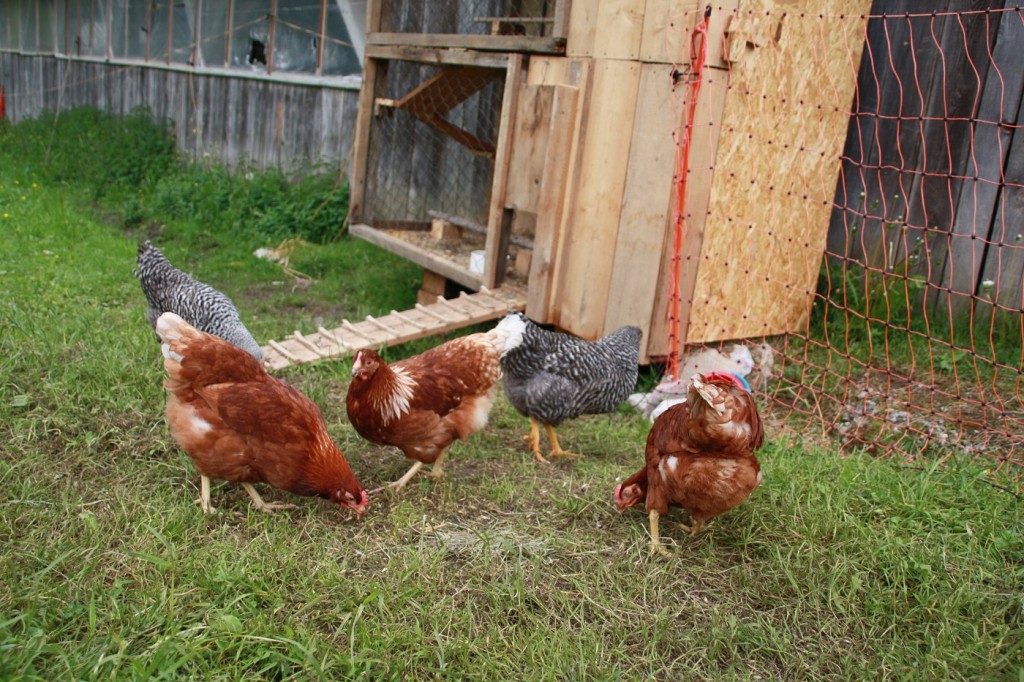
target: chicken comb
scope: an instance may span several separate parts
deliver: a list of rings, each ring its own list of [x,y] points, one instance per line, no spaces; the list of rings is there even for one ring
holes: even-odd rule
[[[705,375],[706,381],[710,381],[717,380],[730,382],[738,387],[742,388],[748,392],[752,391],[749,384],[744,378],[736,374],[729,372],[712,372]]]

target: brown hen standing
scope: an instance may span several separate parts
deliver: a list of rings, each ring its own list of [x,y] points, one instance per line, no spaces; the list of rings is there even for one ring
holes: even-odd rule
[[[670,506],[682,507],[691,514],[690,536],[696,535],[706,521],[735,507],[747,499],[762,479],[759,462],[754,453],[763,444],[764,432],[754,399],[731,374],[720,373],[693,376],[686,401],[668,409],[656,419],[647,439],[644,468],[615,488],[615,498],[620,511],[644,501],[649,515],[652,551],[669,554],[660,539],[659,518],[667,514]]]
[[[217,337],[195,329],[175,313],[165,313],[156,320],[156,332],[160,338],[167,377],[164,384],[169,392],[166,414],[173,438],[189,455],[201,475],[201,504],[204,514],[217,511],[210,505],[210,478],[241,484],[261,512],[295,507],[264,502],[252,484],[261,482],[300,495],[316,495],[363,514],[368,498],[346,460],[329,435],[320,409],[304,394],[268,374],[257,359],[245,351]]]
[[[486,426],[496,385],[501,376],[500,357],[522,342],[525,325],[517,316],[509,316],[490,331],[454,339],[418,355],[387,365],[375,351],[368,349],[360,350],[354,359],[346,403],[349,420],[362,437],[376,444],[395,446],[416,463],[398,480],[389,485],[398,491],[426,464],[433,464],[431,475],[436,478],[443,476],[443,461],[448,447],[457,439],[465,439]]]

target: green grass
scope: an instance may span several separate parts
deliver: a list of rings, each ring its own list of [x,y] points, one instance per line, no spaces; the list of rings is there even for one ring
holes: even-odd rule
[[[232,295],[259,340],[278,337],[313,324],[410,305],[419,275],[410,265],[356,239],[297,247],[291,264],[316,280],[301,290],[275,266],[250,255],[264,238],[236,234],[223,226],[174,221],[126,228],[115,208],[96,209],[91,192],[43,178],[0,154],[0,558],[0,679],[663,679],[1024,679],[1024,545],[1020,502],[983,481],[983,473],[967,462],[920,469],[856,454],[843,457],[770,421],[769,442],[761,454],[765,482],[743,506],[717,519],[695,540],[676,528],[677,511],[662,528],[677,557],[670,561],[648,556],[645,515],[635,509],[619,515],[610,500],[614,484],[640,467],[647,424],[631,411],[573,421],[559,430],[565,446],[588,456],[546,467],[534,463],[521,440],[528,424],[500,397],[487,430],[453,449],[445,481],[416,480],[399,495],[376,497],[361,522],[324,501],[263,489],[266,498],[299,503],[302,511],[266,515],[254,512],[240,488],[217,483],[213,501],[225,513],[205,518],[194,504],[199,476],[166,432],[159,349],[144,318],[144,299],[131,271],[138,240],[151,237],[183,268]],[[395,451],[371,446],[355,435],[344,414],[348,361],[301,366],[284,375],[322,406],[331,433],[368,487],[398,477],[408,465]],[[389,350],[393,358],[419,348],[412,345]]]

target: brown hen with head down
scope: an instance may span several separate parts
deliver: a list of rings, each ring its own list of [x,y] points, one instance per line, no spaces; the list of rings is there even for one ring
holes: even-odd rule
[[[252,484],[263,482],[299,495],[317,495],[362,514],[368,499],[346,460],[329,435],[320,409],[307,397],[294,388],[267,374],[258,360],[245,351],[217,337],[195,329],[174,313],[163,313],[156,322],[156,331],[160,338],[167,377],[164,384],[169,392],[166,414],[173,438],[190,456],[201,475],[201,503],[204,514],[215,510],[210,504],[209,479],[214,478],[241,484],[261,512],[294,507],[287,505],[265,503]]]
[[[649,434],[646,447],[644,468],[615,488],[615,499],[621,511],[645,500],[650,521],[652,550],[667,554],[659,533],[659,518],[667,513],[670,506],[682,507],[691,514],[690,535],[696,535],[706,521],[735,507],[747,499],[762,480],[760,465],[754,453],[763,444],[764,432],[754,399],[731,374],[720,373],[693,376],[685,402],[673,406],[658,417]]]
[[[362,437],[376,444],[395,446],[416,463],[398,480],[389,485],[396,490],[400,489],[426,464],[433,464],[431,476],[443,476],[442,464],[448,447],[457,439],[466,439],[487,424],[495,387],[501,376],[500,357],[522,342],[525,325],[517,316],[509,316],[489,332],[474,334],[452,340],[416,356],[387,365],[375,351],[367,349],[359,351],[354,359],[346,403],[349,420]]]

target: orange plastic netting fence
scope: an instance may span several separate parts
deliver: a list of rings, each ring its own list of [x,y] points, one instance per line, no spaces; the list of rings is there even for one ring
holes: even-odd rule
[[[832,207],[820,224],[806,224],[806,245],[821,244],[812,267],[820,263],[816,287],[783,279],[787,272],[769,273],[765,286],[806,289],[806,313],[784,333],[745,339],[745,344],[771,344],[761,382],[754,382],[766,408],[781,418],[818,426],[844,447],[862,448],[877,454],[943,461],[951,457],[981,461],[993,482],[1024,494],[1024,400],[1022,396],[1024,321],[1024,104],[1024,13],[1020,2],[992,2],[990,8],[956,12],[956,2],[934,3],[935,11],[921,12],[921,2],[876,2],[868,15],[784,13],[782,9],[709,8],[721,24],[770,26],[755,46],[786,69],[786,60],[799,60],[813,79],[817,60],[849,59],[848,79],[855,83],[852,102],[839,96],[833,80],[795,94],[792,79],[764,83],[762,88],[737,90],[730,77],[726,102],[758,97],[762,108],[799,106],[791,124],[800,127],[824,110],[842,112],[849,125],[822,192],[809,182],[803,189],[805,204]],[[689,146],[712,135],[720,120],[701,125],[692,108],[701,73],[703,58],[696,47],[681,56],[673,99],[683,119],[678,144],[675,257],[681,269],[731,266],[725,258],[684,256],[682,229],[701,207],[687,204],[686,182],[694,172],[734,173],[718,158],[709,169],[688,167]],[[669,304],[669,349],[681,338],[694,342],[693,323],[688,337],[671,320],[677,302],[683,323],[704,301],[672,274],[676,301]],[[726,132],[746,135],[770,156],[787,145],[776,130],[751,119]],[[777,164],[768,159],[764,178],[751,179],[781,193],[792,157],[781,153]],[[678,16],[674,29],[697,37],[707,17],[704,11]],[[858,39],[842,47],[828,42],[837,23]],[[682,353],[731,344],[696,337],[705,342]],[[798,154],[832,154],[808,144]],[[751,224],[749,229],[771,231],[775,225]],[[669,375],[681,360],[669,355]],[[721,73],[734,76],[727,61]]]

